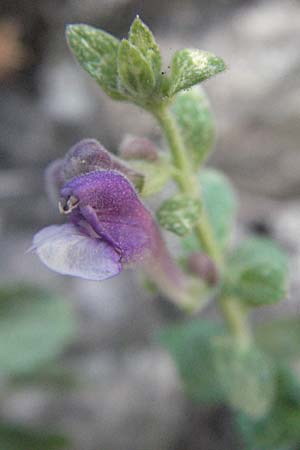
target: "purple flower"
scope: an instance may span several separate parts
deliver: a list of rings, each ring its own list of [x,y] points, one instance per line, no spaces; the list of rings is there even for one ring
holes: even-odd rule
[[[64,159],[56,161],[49,166],[46,175],[48,190],[52,198],[60,194],[59,209],[69,219],[67,224],[48,226],[37,233],[33,240],[33,248],[43,263],[56,272],[92,280],[103,280],[116,275],[125,268],[134,264],[145,270],[150,277],[161,289],[166,294],[178,303],[188,303],[185,277],[169,255],[157,225],[150,212],[141,202],[133,185],[124,174],[125,173],[136,180],[136,174],[119,160],[108,153],[96,140],[83,140],[70,150]]]
[[[135,262],[143,260],[146,256],[152,253],[155,247],[155,224],[149,211],[143,206],[130,182],[119,172],[112,170],[101,170],[77,176],[65,183],[61,190],[60,210],[68,216],[70,224],[47,227],[36,234],[33,244],[39,257],[49,268],[60,273],[72,275],[94,280],[103,280],[119,273],[123,267]]]

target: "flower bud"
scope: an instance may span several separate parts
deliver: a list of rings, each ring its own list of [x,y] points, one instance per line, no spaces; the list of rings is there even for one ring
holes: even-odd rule
[[[212,286],[217,285],[219,278],[218,272],[216,266],[212,260],[209,256],[201,252],[195,252],[190,254],[187,260],[187,266],[190,272],[198,276],[202,279],[208,284]]]
[[[134,168],[130,167],[120,159],[109,152],[95,139],[83,139],[72,147],[67,153],[64,159],[59,159],[52,162],[46,169],[46,190],[51,200],[57,203],[59,196],[59,191],[65,183],[76,177],[93,172],[108,170],[113,170],[125,175],[129,182],[130,180],[139,193],[142,191],[144,184],[144,175]]]
[[[156,145],[150,140],[146,138],[134,136],[129,134],[124,137],[120,145],[119,152],[121,157],[127,160],[137,159],[141,159],[151,161],[156,161],[158,158],[158,150]]]

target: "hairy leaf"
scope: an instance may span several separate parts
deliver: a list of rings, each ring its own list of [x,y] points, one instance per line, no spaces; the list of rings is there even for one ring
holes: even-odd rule
[[[171,353],[182,379],[187,394],[197,401],[205,403],[217,403],[223,401],[223,395],[215,371],[213,353],[213,342],[216,337],[224,334],[224,329],[219,323],[205,320],[194,320],[192,322],[167,328],[160,334],[160,341],[165,348]]]
[[[131,26],[129,34],[129,42],[136,47],[142,54],[145,59],[151,66],[155,76],[157,79],[160,75],[161,67],[161,56],[159,48],[152,33],[148,27],[144,24],[138,16],[137,16]]]
[[[177,95],[173,107],[173,111],[182,134],[186,148],[195,170],[199,169],[199,166],[211,151],[214,143],[215,132],[213,115],[207,98],[203,90],[198,87],[196,87],[187,92],[182,92]]]
[[[222,386],[225,396],[229,404],[235,409],[239,410],[252,417],[260,417],[266,415],[271,408],[274,397],[274,367],[272,361],[264,354],[257,349],[253,347],[245,349],[239,346],[233,339],[226,337],[215,342],[214,351],[215,363],[216,371],[220,385]]]
[[[195,49],[183,49],[175,52],[171,65],[170,92],[171,96],[182,90],[187,89],[225,70],[225,64],[222,59],[208,52]]]
[[[164,228],[180,236],[184,236],[190,233],[199,220],[201,211],[201,205],[199,201],[184,194],[178,194],[162,203],[157,213],[157,218],[160,225]]]
[[[287,291],[287,282],[288,264],[286,256],[283,253],[271,240],[260,238],[249,238],[241,243],[233,252],[230,256],[225,277],[225,281],[224,290],[227,295],[231,295],[236,297],[247,304],[257,306],[275,303],[284,298]]]
[[[134,98],[138,98],[138,99],[147,97],[152,94],[155,86],[155,77],[152,68],[139,49],[124,39],[120,44],[118,56],[118,67],[121,91]]]
[[[67,40],[71,50],[80,64],[97,82],[106,93],[114,99],[119,100],[125,99],[125,96],[119,91],[118,82],[118,75],[117,60],[120,41],[111,35],[99,29],[83,24],[74,24],[67,27],[66,32]]]
[[[242,437],[247,449],[252,450],[299,450],[300,446],[300,421],[299,398],[300,386],[298,381],[288,368],[280,367],[277,378],[277,393],[275,402],[268,416],[259,420],[255,420],[243,414],[238,414],[236,421],[237,428]],[[297,397],[293,398],[293,390]]]

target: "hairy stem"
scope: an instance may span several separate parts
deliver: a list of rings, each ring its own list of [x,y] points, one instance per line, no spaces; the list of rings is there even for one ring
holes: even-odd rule
[[[151,110],[158,121],[163,131],[171,151],[173,163],[176,175],[174,178],[178,185],[181,192],[200,198],[201,195],[199,183],[193,171],[184,146],[184,143],[174,117],[166,105]],[[245,312],[238,302],[230,298],[221,298],[219,301],[219,306],[224,320],[231,335],[235,336],[242,345],[248,345],[251,340],[251,334],[248,325]],[[204,209],[195,228],[195,233],[203,249],[213,260],[221,272],[223,268],[223,256],[217,244],[205,210]]]
[[[187,157],[182,138],[174,118],[172,114],[166,106],[154,109],[153,112],[160,125],[163,130],[171,151],[174,166],[177,170],[175,179],[181,191],[193,197],[199,198],[201,196],[199,183],[193,171],[188,158]],[[213,260],[219,268],[221,268],[223,258],[216,242],[206,213],[204,209],[195,228],[195,232],[204,250]]]

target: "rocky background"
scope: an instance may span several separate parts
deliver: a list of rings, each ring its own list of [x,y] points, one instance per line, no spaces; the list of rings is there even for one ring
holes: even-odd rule
[[[113,102],[105,96],[72,59],[64,39],[65,23],[83,22],[101,27],[120,37],[125,35],[134,16],[138,14],[151,26],[162,48],[167,66],[170,53],[179,48],[189,46],[201,48],[223,56],[230,70],[206,83],[217,121],[218,142],[209,163],[224,170],[233,180],[240,193],[241,205],[237,234],[252,231],[270,234],[281,242],[291,254],[292,284],[290,297],[277,308],[272,308],[272,313],[299,312],[300,246],[300,51],[300,3],[296,0],[231,0],[150,0],[3,0],[0,4],[0,229],[1,250],[0,281],[30,281],[49,287],[65,296],[74,308],[78,322],[77,338],[61,361],[84,381],[75,390],[55,391],[43,388],[20,388],[7,395],[0,405],[1,416],[24,424],[57,426],[72,436],[73,450],[233,450],[240,447],[230,425],[230,415],[223,408],[208,410],[193,404],[184,396],[176,371],[170,358],[153,340],[153,335],[165,323],[178,319],[178,314],[161,299],[154,299],[142,289],[135,274],[129,272],[100,284],[61,277],[50,272],[42,266],[34,255],[25,254],[34,232],[43,226],[60,220],[58,212],[50,206],[44,192],[43,171],[48,162],[63,155],[72,144],[84,137],[96,137],[110,150],[116,150],[123,135],[127,132],[160,140],[159,130],[149,117],[132,106]]]

